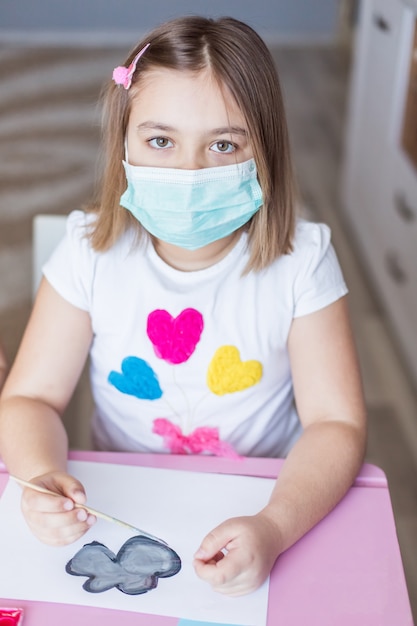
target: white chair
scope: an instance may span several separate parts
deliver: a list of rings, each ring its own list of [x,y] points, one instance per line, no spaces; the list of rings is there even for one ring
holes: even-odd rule
[[[42,268],[64,235],[67,215],[52,215],[40,214],[33,217],[32,232],[32,294],[35,298],[42,276]],[[68,434],[70,449],[90,449],[90,429],[89,424],[93,409],[93,404],[89,382],[87,367],[85,367],[69,405],[66,410],[63,419]]]
[[[65,233],[66,215],[48,215],[40,214],[35,216],[33,220],[32,243],[32,295],[35,296],[41,280],[43,266]]]

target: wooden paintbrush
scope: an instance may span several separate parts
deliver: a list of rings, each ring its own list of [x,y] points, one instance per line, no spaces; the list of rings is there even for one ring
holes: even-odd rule
[[[121,526],[160,543],[167,545],[165,541],[143,530],[132,525],[107,514],[103,513],[84,504],[81,504],[74,502],[74,507],[86,510],[89,513],[101,519]],[[56,496],[62,496],[62,495],[45,488],[24,480],[9,473],[9,477],[21,486],[29,488],[40,493]]]

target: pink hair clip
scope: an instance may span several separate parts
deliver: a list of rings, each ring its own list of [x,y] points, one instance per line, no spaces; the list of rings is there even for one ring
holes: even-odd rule
[[[132,62],[129,67],[121,66],[116,67],[113,71],[112,78],[116,85],[121,85],[127,90],[130,88],[134,72],[135,72],[138,60],[144,53],[150,45],[148,42],[139,52],[134,58]]]

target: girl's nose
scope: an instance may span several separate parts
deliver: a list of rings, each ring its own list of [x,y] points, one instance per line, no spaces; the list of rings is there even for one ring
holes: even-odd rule
[[[189,149],[191,150],[184,151],[181,155],[178,166],[179,169],[194,170],[201,169],[207,166],[204,156],[199,150]]]

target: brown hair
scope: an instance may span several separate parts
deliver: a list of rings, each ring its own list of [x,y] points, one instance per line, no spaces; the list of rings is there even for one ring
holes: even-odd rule
[[[149,42],[150,46],[140,59],[129,90],[109,82],[105,90],[103,117],[104,168],[99,196],[91,209],[95,210],[97,215],[90,237],[93,248],[99,251],[107,250],[127,228],[134,227],[140,236],[144,229],[130,213],[120,206],[120,197],[127,186],[122,161],[124,157],[124,143],[132,102],[137,95],[141,76],[145,76],[147,71],[159,67],[197,72],[209,68],[216,80],[228,88],[244,116],[263,194],[263,205],[246,226],[249,235],[250,255],[247,271],[263,269],[281,255],[291,251],[295,224],[294,188],[287,126],[280,84],[271,54],[263,41],[251,27],[235,19],[227,17],[216,20],[197,16],[188,16],[170,21],[155,29],[132,50],[125,63],[127,67],[141,48]]]

